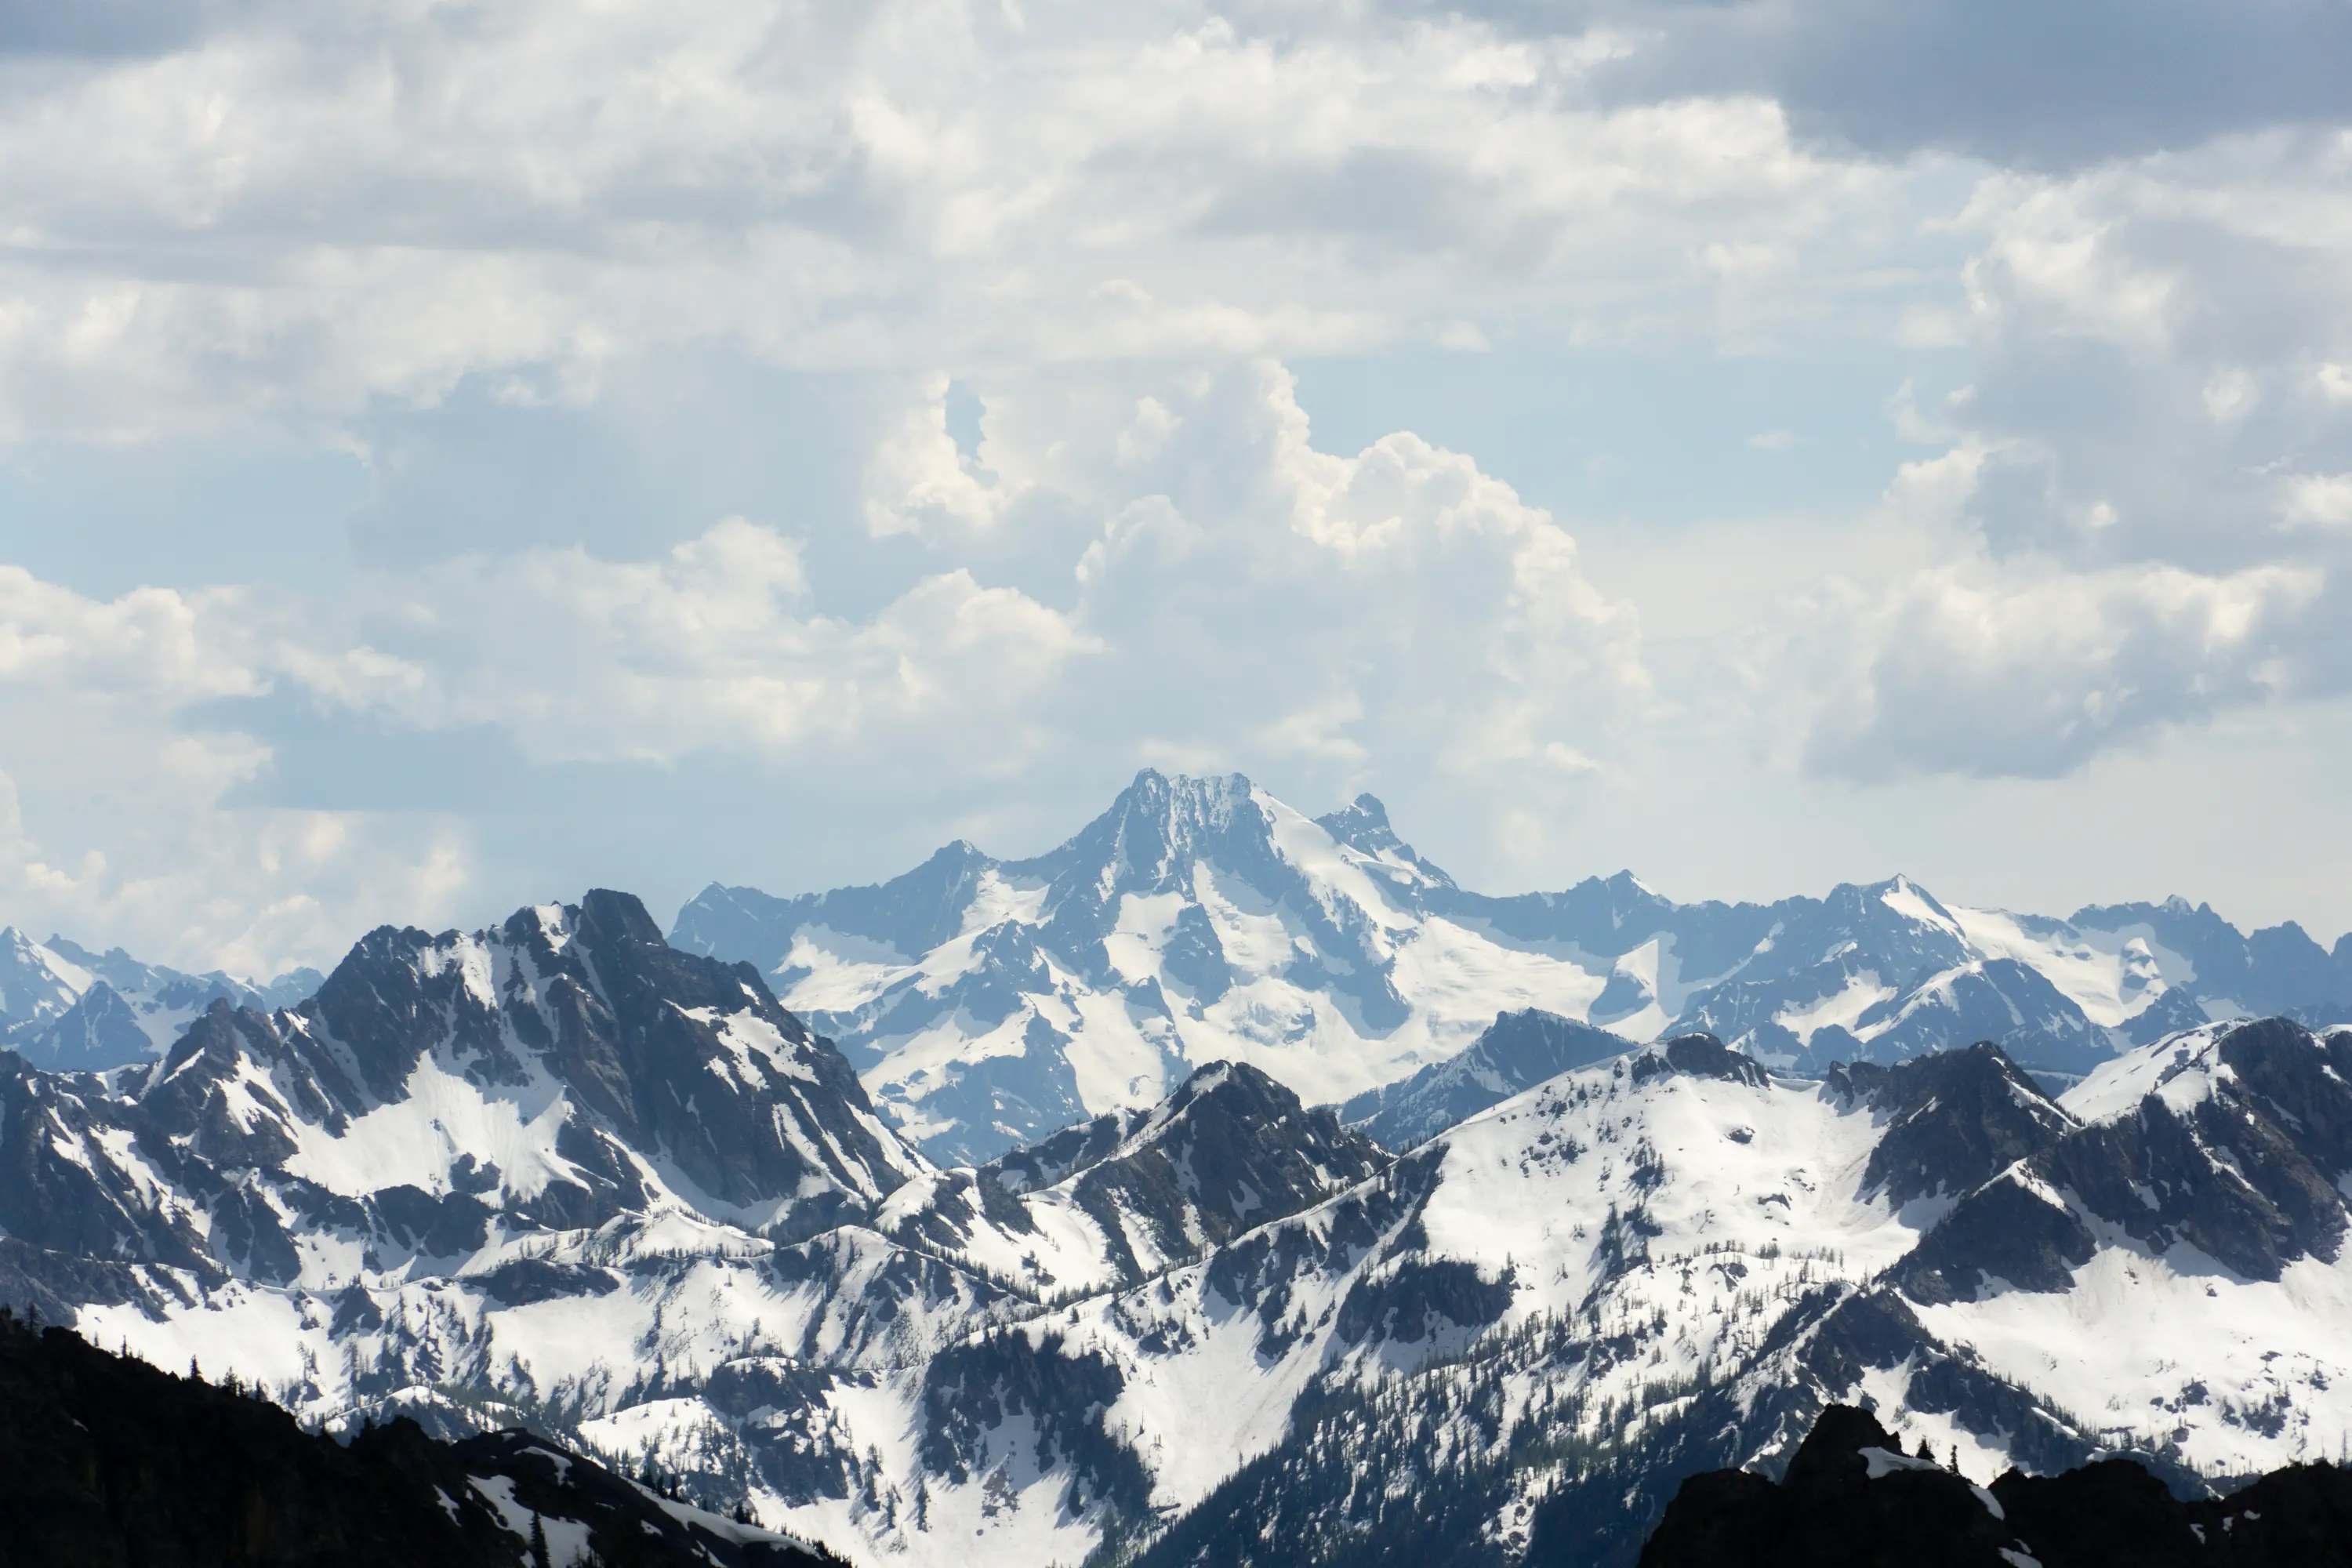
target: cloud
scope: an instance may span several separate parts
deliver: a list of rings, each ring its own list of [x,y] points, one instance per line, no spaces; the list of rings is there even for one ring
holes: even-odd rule
[[[1590,84],[1626,40],[1612,30],[1531,39],[1455,16],[1406,21],[1350,10],[1299,13],[1257,29],[1172,8],[1048,11],[1016,28],[998,7],[906,0],[853,12],[625,5],[593,9],[528,0],[479,13],[437,6],[222,18],[160,48],[56,57],[21,73],[0,115],[0,180],[13,219],[0,258],[0,437],[136,438],[255,418],[304,427],[390,404],[432,405],[476,378],[516,400],[593,400],[644,355],[716,342],[763,361],[832,369],[1328,353],[1403,342],[1473,345],[1542,321],[1563,331],[1759,331],[1832,308],[1836,281],[1912,251],[1910,171],[1800,148],[1779,105],[1749,92],[1608,105]]]
[[[386,918],[446,919],[464,888],[465,826],[416,814],[237,809],[234,798],[272,765],[268,742],[214,715],[221,706],[252,700],[290,678],[348,683],[371,660],[366,649],[310,645],[307,627],[249,591],[142,589],[111,601],[95,601],[11,568],[0,568],[0,906],[13,923],[109,936],[156,959],[269,975],[298,960],[322,957],[355,931]]]
[[[1901,398],[1895,415],[1948,444],[1942,455],[1904,466],[1885,496],[1883,526],[1933,539],[1938,564],[1874,581],[1852,579],[1780,615],[1801,626],[1757,666],[1764,684],[1801,692],[1801,762],[1816,773],[1875,779],[1913,772],[2053,778],[2079,768],[2100,752],[2243,708],[2342,694],[2352,676],[2339,636],[2351,574],[2351,410],[2328,395],[2327,369],[2352,353],[2352,209],[2343,135],[2268,132],[2058,178],[2001,173],[1980,181],[1960,222],[1980,243],[1966,269],[1976,374],[1932,429]]]
[[[1846,596],[1806,650],[1813,657],[1803,761],[1813,771],[1870,781],[1917,772],[2054,779],[2076,769],[2104,750],[2144,740],[2158,730],[2277,696],[2293,688],[2294,646],[2339,617],[2343,605],[2326,604],[2317,573],[2266,566],[2215,578],[2159,565],[2083,573],[1988,563],[1923,572],[1874,603]]]
[[[390,716],[413,728],[495,725],[541,761],[660,760],[731,750],[786,759],[819,746],[839,764],[885,768],[908,752],[1005,752],[1011,736],[1055,752],[1133,756],[1150,744],[1218,749],[1235,732],[1297,737],[1303,749],[1360,758],[1391,731],[1468,766],[1533,761],[1558,745],[1590,746],[1644,689],[1634,618],[1583,578],[1570,535],[1468,458],[1401,432],[1350,458],[1316,449],[1288,374],[1273,361],[1143,372],[1067,370],[981,381],[989,472],[975,472],[944,433],[940,378],[920,384],[868,469],[867,526],[880,537],[910,531],[955,567],[925,571],[863,621],[824,615],[798,540],[735,518],[651,561],[610,561],[574,547],[455,557],[415,570],[368,574],[334,657],[278,667],[320,701]]]
[[[512,732],[526,754],[543,761],[676,760],[698,752],[737,751],[782,756],[823,746],[847,759],[917,733],[937,742],[971,734],[1003,718],[1087,644],[1064,617],[1013,589],[983,586],[962,568],[923,577],[866,623],[848,623],[813,612],[799,545],[771,530],[731,518],[651,562],[607,562],[576,548],[538,548],[501,557],[461,556],[415,572],[377,574],[364,584],[352,622],[389,659],[362,680],[340,679],[347,658],[301,680],[321,701],[376,712],[419,730],[483,724]]]
[[[2352,474],[2292,476],[2283,485],[2279,506],[2280,518],[2286,527],[2330,529],[2352,526]]]
[[[64,16],[0,5],[12,89],[0,110],[0,487],[60,451],[282,449],[343,454],[363,500],[305,501],[299,528],[347,533],[352,557],[288,590],[0,570],[0,877],[18,912],[184,956],[328,952],[356,925],[558,891],[668,800],[755,826],[665,839],[643,859],[736,876],[757,838],[798,879],[817,838],[936,837],[1014,820],[1056,826],[1137,763],[1272,771],[1307,800],[1364,786],[1448,804],[1469,857],[1508,870],[1657,758],[1775,758],[1780,783],[2058,777],[2242,713],[2330,700],[2352,683],[2337,626],[2352,569],[2352,227],[2342,7],[2281,0],[2252,8],[1745,3],[1032,7],[902,0],[865,7],[386,4],[290,12],[272,0],[165,10],[127,0]],[[1707,437],[1755,488],[1702,525],[1622,503],[1656,452],[1537,394],[1566,367],[1675,430],[1727,363],[1769,376],[1776,395]],[[1378,385],[1310,428],[1286,365],[1371,381],[1477,353],[1486,426],[1394,417]],[[1864,427],[1884,399],[1908,462]],[[1883,374],[1842,412],[1819,391]]]
[[[93,829],[103,861],[61,873],[55,850],[88,824],[19,836],[1,870],[31,909],[139,934],[158,952],[318,953],[337,924],[411,909],[425,919],[473,884],[480,848],[460,816],[272,804],[280,749],[322,721],[416,740],[419,767],[434,735],[500,736],[528,771],[641,765],[690,771],[745,759],[783,779],[822,772],[922,812],[976,776],[1024,777],[1053,770],[1121,773],[1155,760],[1226,768],[1272,759],[1338,797],[1361,785],[1370,759],[1410,753],[1528,802],[1559,801],[1594,773],[1649,696],[1636,616],[1586,578],[1568,531],[1467,457],[1398,432],[1349,457],[1318,449],[1284,366],[1261,361],[1133,369],[1065,368],[980,379],[987,477],[965,468],[941,425],[942,378],[918,379],[868,469],[868,520],[884,538],[918,550],[900,585],[859,616],[825,612],[804,539],[737,517],[639,560],[542,544],[362,571],[341,595],[149,589],[105,602],[0,569],[0,713],[11,718],[0,761],[50,801],[117,775],[117,799],[185,842],[180,860]],[[986,515],[935,504],[947,474],[987,487]],[[209,912],[168,925],[174,898]]]
[[[1523,0],[1483,0],[1460,7],[1410,1],[1395,9],[1412,15],[1463,8],[1532,38],[1562,29],[1607,29],[1628,42],[1600,71],[1606,89],[1637,101],[1685,93],[1758,93],[1785,104],[1804,136],[1898,159],[1931,148],[2011,164],[2056,170],[2191,146],[2233,132],[2341,120],[2344,68],[2352,57],[2352,16],[2328,0],[2273,0],[2228,8],[2186,0],[2084,0],[2055,7],[2028,0],[1746,0],[1740,4],[1690,5],[1647,0],[1601,0],[1568,7]]]

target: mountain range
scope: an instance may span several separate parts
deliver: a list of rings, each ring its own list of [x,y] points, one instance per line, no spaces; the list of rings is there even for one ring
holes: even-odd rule
[[[758,966],[781,1000],[850,1058],[880,1110],[936,1160],[980,1163],[1087,1116],[1150,1106],[1204,1061],[1249,1061],[1314,1103],[1350,1102],[1457,1058],[1504,1013],[1534,1009],[1637,1043],[1703,1029],[1780,1071],[1816,1076],[1835,1061],[1880,1061],[1990,1038],[2053,1089],[2078,1079],[2120,1051],[2220,1017],[2296,1013],[2315,1023],[2352,1016],[2352,934],[2326,949],[2292,922],[2243,934],[2208,907],[2179,900],[2087,907],[2063,920],[1947,905],[1905,877],[1765,904],[1675,903],[1623,872],[1557,892],[1497,897],[1468,891],[1402,840],[1373,796],[1311,819],[1241,778],[1173,779],[1147,769],[1094,822],[1045,856],[1002,862],[961,841],[890,882],[789,898],[713,884],[682,908],[669,936],[678,947]]]
[[[843,1055],[780,1004],[759,970],[672,947],[635,900],[603,891],[474,933],[371,932],[305,1002],[268,1013],[218,1001],[161,1058],[99,1073],[56,1073],[0,1055],[0,1297],[167,1367],[199,1358],[331,1431],[410,1415],[444,1440],[521,1425],[632,1473],[649,1466],[858,1563],[1075,1563],[1102,1551],[1142,1563],[1630,1563],[1685,1476],[1728,1465],[1775,1474],[1827,1404],[1867,1402],[1906,1445],[1926,1441],[1977,1479],[2130,1453],[2183,1493],[2343,1449],[2352,1431],[2346,1181],[2352,1169],[2352,1033],[2281,1019],[2208,1025],[2111,1056],[2057,1098],[1994,1044],[1791,1076],[1697,1032],[1597,1056],[1590,1027],[1521,1015],[1490,1028],[1470,1070],[1383,1102],[1393,1147],[1244,1060],[1199,1066],[1151,1107],[1099,1113],[978,1165],[940,1166],[887,1122]],[[1454,1120],[1465,1101],[1563,1061],[1570,1064]]]
[[[68,1070],[105,1068],[161,1054],[215,999],[266,1009],[290,1005],[310,994],[324,978],[313,969],[299,968],[265,983],[238,980],[218,971],[196,975],[137,961],[119,947],[97,954],[58,935],[38,943],[15,927],[0,928],[0,1042],[41,1066]]]
[[[629,894],[598,890],[469,932],[379,928],[298,1002],[216,997],[157,1055],[68,1072],[0,1050],[0,1300],[163,1367],[201,1364],[347,1438],[406,1416],[435,1441],[552,1444],[870,1564],[1631,1564],[1686,1478],[1730,1467],[1780,1479],[1822,1410],[1849,1404],[1978,1484],[2126,1455],[2186,1499],[2352,1445],[2352,1029],[2324,1022],[2333,958],[2172,905],[2049,922],[1948,908],[1904,880],[1773,906],[1670,905],[1624,877],[1523,900],[1477,900],[1392,837],[1375,802],[1313,823],[1247,787],[1147,776],[1057,858],[803,900],[782,959],[736,958],[688,932],[697,910],[774,910],[740,894],[699,898],[671,938]],[[2027,976],[2075,1010],[1971,1012],[1970,994],[2024,995]],[[826,976],[858,1005],[813,1017],[793,1005]],[[2081,1001],[2107,983],[2133,1009],[2103,1022]],[[934,1023],[902,1037],[878,1026],[897,1008]],[[1976,1016],[2018,1026],[1969,1042]]]

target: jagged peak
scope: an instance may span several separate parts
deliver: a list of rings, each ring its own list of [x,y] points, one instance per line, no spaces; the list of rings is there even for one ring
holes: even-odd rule
[[[1239,1060],[1216,1060],[1201,1065],[1144,1117],[1123,1142],[1120,1152],[1129,1152],[1165,1137],[1171,1130],[1201,1112],[1202,1107],[1241,1097],[1269,1103],[1279,1116],[1304,1109],[1296,1093],[1261,1070]]]
[[[1346,838],[1354,833],[1392,834],[1392,826],[1385,804],[1370,792],[1361,792],[1347,805],[1316,819],[1337,837]]]
[[[1145,814],[1171,822],[1223,823],[1236,807],[1253,799],[1256,788],[1246,776],[1237,772],[1223,775],[1165,774],[1148,767],[1141,770],[1113,804],[1113,812],[1128,816]]]
[[[1761,1062],[1728,1047],[1712,1034],[1695,1032],[1644,1047],[1632,1057],[1632,1080],[1637,1084],[1657,1078],[1674,1076],[1709,1078],[1769,1089],[1770,1078]]]
[[[576,933],[583,939],[620,940],[657,946],[667,946],[659,928],[642,900],[635,894],[609,889],[590,889],[583,897],[575,924]]]

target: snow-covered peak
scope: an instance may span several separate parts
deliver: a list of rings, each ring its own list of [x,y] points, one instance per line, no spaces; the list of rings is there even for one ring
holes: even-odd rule
[[[887,1237],[950,1256],[1035,1293],[1101,1289],[1167,1270],[1252,1227],[1279,1219],[1380,1171],[1388,1157],[1369,1141],[1342,1128],[1329,1110],[1309,1110],[1276,1081],[1241,1063],[1203,1066],[1163,1102],[1143,1112],[1097,1118],[979,1168],[947,1172],[910,1184],[882,1206],[873,1223]]]
[[[1962,928],[1952,913],[1932,896],[1907,878],[1899,874],[1870,889],[1886,908],[1901,917],[1958,937],[1962,935]]]
[[[694,951],[755,963],[784,1002],[841,1044],[882,1110],[944,1163],[982,1163],[1061,1125],[1156,1104],[1206,1060],[1248,1061],[1316,1103],[1377,1094],[1460,1055],[1503,1016],[1534,1009],[1637,1043],[1701,1030],[1780,1071],[1817,1076],[1841,1061],[1886,1061],[1991,1039],[2051,1085],[2075,1081],[2132,1046],[2263,1003],[2273,1011],[2352,1002],[2352,941],[2330,954],[2293,926],[2243,935],[2201,907],[2118,906],[2079,911],[2073,922],[1950,905],[1906,875],[1765,904],[1675,903],[1625,871],[1556,891],[1495,897],[1465,889],[1411,847],[1376,795],[1312,819],[1239,775],[1196,779],[1144,769],[1101,815],[1043,857],[999,862],[960,842],[894,881],[787,900],[714,885],[682,910],[672,940]]]
[[[55,1017],[70,1007],[96,979],[88,969],[70,962],[50,946],[36,942],[14,926],[0,929],[0,1024]]]

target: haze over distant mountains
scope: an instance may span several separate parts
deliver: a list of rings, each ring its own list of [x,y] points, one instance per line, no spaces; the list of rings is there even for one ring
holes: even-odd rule
[[[2324,1020],[2352,1002],[2352,935],[2326,949],[2293,923],[2244,934],[2209,907],[2181,900],[2089,906],[2063,920],[1947,905],[1905,878],[1766,904],[1675,903],[1623,872],[1558,892],[1496,896],[1466,890],[1399,837],[1375,797],[1312,819],[1238,776],[1196,780],[1144,771],[1101,816],[1047,855],[1002,862],[961,841],[890,882],[786,898],[715,883],[684,906],[669,935],[675,945],[760,967],[783,1003],[842,1047],[882,1110],[937,1159],[982,1161],[1084,1116],[1153,1104],[1199,1063],[1227,1058],[1253,1063],[1313,1103],[1353,1100],[1457,1056],[1505,1013],[1531,1008],[1634,1042],[1705,1029],[1779,1070],[1818,1075],[1834,1061],[1881,1061],[1990,1038],[2054,1085],[2074,1080],[2122,1049],[2219,1017],[2297,1012]]]
[[[197,975],[140,962],[118,947],[97,954],[58,934],[37,943],[15,927],[0,928],[0,1042],[41,1066],[74,1070],[115,1067],[163,1053],[215,999],[267,1010],[297,1003],[315,991],[324,978],[314,969],[301,968],[261,984],[236,979],[217,971]]]

